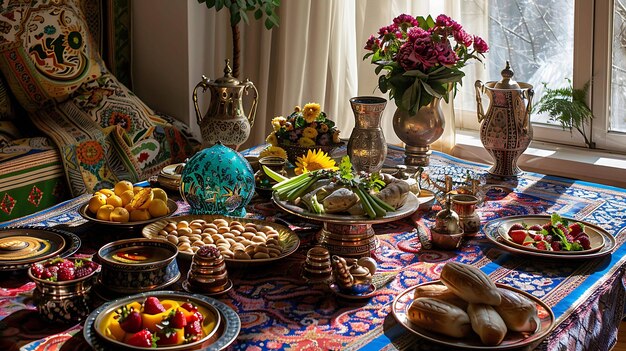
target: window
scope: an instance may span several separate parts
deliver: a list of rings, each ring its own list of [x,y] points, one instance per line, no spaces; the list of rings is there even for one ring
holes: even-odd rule
[[[593,138],[598,148],[620,151],[626,151],[625,134],[626,126],[626,7],[621,0],[599,0],[595,2],[582,0],[553,0],[545,1],[523,0],[486,0],[484,6],[478,1],[462,1],[462,16],[475,17],[476,12],[482,12],[487,19],[488,39],[491,49],[484,67],[467,67],[465,84],[469,85],[476,79],[487,81],[498,80],[507,60],[511,62],[517,80],[533,84],[535,92],[534,103],[538,102],[544,90],[544,81],[551,89],[568,85],[566,78],[572,79],[575,88],[582,88],[588,81],[593,81],[588,102],[594,113]],[[550,121],[549,117],[533,114],[534,139],[552,142],[584,146],[583,140],[576,131],[563,130],[557,122]],[[478,129],[479,125],[476,121],[474,91],[463,89],[463,93],[457,100],[456,106],[458,111],[457,127],[468,129]],[[461,22],[469,22],[462,17]]]

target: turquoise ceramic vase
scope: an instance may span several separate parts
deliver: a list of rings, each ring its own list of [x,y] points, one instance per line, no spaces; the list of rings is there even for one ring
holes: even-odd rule
[[[205,148],[197,153],[187,161],[181,175],[180,194],[189,205],[191,214],[218,214],[239,217],[245,216],[246,212],[245,207],[249,202],[254,194],[255,189],[254,174],[249,163],[242,155],[230,148],[218,143],[209,148]]]

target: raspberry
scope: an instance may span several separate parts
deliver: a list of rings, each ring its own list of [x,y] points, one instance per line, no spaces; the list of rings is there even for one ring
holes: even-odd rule
[[[46,278],[44,279],[56,280],[57,278],[57,273],[59,269],[59,267],[55,266],[51,266],[44,269],[44,275]]]
[[[60,281],[64,281],[73,280],[75,276],[75,269],[72,267],[63,266],[59,268],[58,269],[57,276],[57,280]]]
[[[534,236],[533,234],[533,240],[538,241],[542,241],[544,239],[543,235],[539,234],[535,234]]]
[[[591,248],[589,237],[586,235],[579,235],[577,239],[580,243],[583,248],[583,249],[587,250]]]
[[[56,258],[51,260],[45,265],[48,266],[56,266],[60,268],[63,267],[67,267],[74,268],[74,262],[70,260],[62,258]]]
[[[80,267],[75,269],[75,273],[74,275],[75,279],[77,279],[85,277],[92,273],[94,270],[91,268],[87,266],[84,265]]]
[[[550,232],[551,228],[552,228],[552,224],[549,222],[545,224],[542,227],[542,229],[544,229],[549,232]]]
[[[557,241],[553,241],[551,244],[552,250],[555,251],[561,251],[561,242]]]
[[[575,237],[581,233],[585,232],[584,231],[584,225],[578,222],[577,222],[570,224],[569,228],[570,232],[570,234],[574,236]]]
[[[514,223],[509,229],[509,233],[514,230],[523,230],[525,229],[523,225],[519,223]]]
[[[548,250],[547,247],[547,243],[545,241],[541,241],[537,243],[536,244],[536,248],[542,250]]]
[[[576,239],[570,234],[567,234],[566,237],[567,241],[571,243],[572,242]]]
[[[31,271],[32,275],[38,278],[42,278],[43,272],[44,274],[44,269],[45,269],[43,265],[39,263],[36,263],[31,265]]]
[[[553,240],[553,236],[549,234],[550,235],[546,235],[544,239],[549,243],[552,243],[554,239]]]

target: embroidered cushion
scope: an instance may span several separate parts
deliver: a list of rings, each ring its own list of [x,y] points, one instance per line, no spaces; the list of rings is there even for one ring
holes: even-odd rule
[[[83,83],[98,78],[104,67],[91,38],[81,10],[75,0],[61,2],[53,0],[35,0],[31,1],[11,1],[0,4],[0,68],[13,93],[24,109],[31,111],[37,110],[50,101],[63,101]]]

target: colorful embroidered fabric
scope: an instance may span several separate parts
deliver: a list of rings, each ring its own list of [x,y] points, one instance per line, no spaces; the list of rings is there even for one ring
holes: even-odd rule
[[[76,1],[67,1],[60,5],[57,1],[38,0],[34,1],[12,1],[2,5],[0,20],[0,69],[21,106],[28,111],[34,111],[53,101],[63,101],[84,82],[95,79],[101,75],[104,65],[91,38],[81,10]]]
[[[603,258],[583,261],[544,261],[508,254],[492,246],[482,232],[457,251],[422,250],[415,233],[414,223],[409,219],[374,226],[381,247],[374,253],[382,273],[396,275],[395,279],[379,289],[371,300],[363,302],[348,302],[335,297],[326,287],[306,285],[300,277],[300,271],[306,252],[314,243],[319,224],[280,212],[271,203],[258,201],[248,205],[248,217],[290,223],[302,240],[301,248],[293,255],[272,265],[245,269],[228,269],[235,287],[221,299],[237,311],[242,321],[242,329],[231,350],[443,350],[447,349],[411,335],[390,316],[390,304],[400,291],[417,284],[437,279],[444,263],[452,260],[477,266],[497,281],[526,291],[541,299],[551,307],[557,319],[557,328],[536,348],[540,350],[609,350],[615,341],[617,327],[623,314],[626,295],[622,281],[626,261],[625,228],[626,190],[607,186],[525,172],[516,182],[500,183],[501,188],[487,190],[485,204],[478,209],[483,224],[492,219],[510,215],[539,214],[558,212],[570,217],[596,223],[614,235],[617,245],[612,254]],[[100,245],[92,241],[112,241],[110,229],[86,225],[75,210],[88,199],[87,195],[62,204],[52,209],[8,223],[14,225],[64,226],[88,239],[87,247]],[[459,182],[469,172],[474,176],[483,176],[488,168],[433,152],[428,173],[437,180],[448,174]],[[52,345],[60,347],[59,338],[76,350],[87,349],[79,333],[73,337],[56,330],[51,330],[36,337],[29,337],[32,342],[21,350],[43,350]],[[418,225],[426,229],[430,226],[439,206],[426,210],[420,210],[415,217]],[[403,154],[399,149],[389,149],[388,165],[401,162]],[[179,202],[179,214],[185,214],[189,207]],[[52,335],[48,340],[35,341],[45,335]],[[248,152],[256,155],[262,148],[256,148]],[[0,287],[9,281],[5,278],[0,278]],[[15,298],[7,297],[5,303],[10,305]],[[512,191],[502,191],[508,185]],[[11,318],[20,312],[12,312]]]

